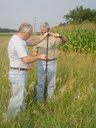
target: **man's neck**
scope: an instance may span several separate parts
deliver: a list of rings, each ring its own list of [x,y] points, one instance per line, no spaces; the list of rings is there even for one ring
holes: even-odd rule
[[[23,33],[18,32],[18,33],[15,34],[22,39],[24,39],[24,37]]]

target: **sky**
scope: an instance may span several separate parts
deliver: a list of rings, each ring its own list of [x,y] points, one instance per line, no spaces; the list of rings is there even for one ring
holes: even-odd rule
[[[46,22],[48,22],[50,26],[51,27],[56,26],[61,23],[63,23],[65,22],[63,16],[64,18],[64,15],[68,14],[70,10],[74,9],[77,5],[79,7],[81,5],[85,8],[96,9],[96,0],[0,0],[0,27],[3,28],[7,28],[14,29],[18,30],[19,27],[22,22],[27,22],[32,24],[34,29],[34,31],[38,31],[38,29],[41,23]]]

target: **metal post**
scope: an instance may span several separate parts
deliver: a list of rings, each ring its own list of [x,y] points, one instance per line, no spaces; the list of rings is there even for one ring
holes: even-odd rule
[[[46,73],[45,83],[44,94],[45,102],[47,98],[47,93],[48,81],[48,44],[49,36],[48,34],[47,38],[46,51],[46,58],[47,56],[46,64],[45,75]]]

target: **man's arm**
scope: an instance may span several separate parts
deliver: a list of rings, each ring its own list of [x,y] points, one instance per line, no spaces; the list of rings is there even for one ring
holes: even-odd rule
[[[55,37],[56,38],[60,38],[62,41],[62,43],[66,43],[67,41],[67,37],[65,36],[59,35],[61,34],[49,32],[49,35]]]
[[[28,56],[21,58],[23,62],[27,64],[30,63],[34,62],[40,59],[45,60],[46,60],[46,55],[44,54],[38,54],[34,56]]]
[[[28,46],[33,46],[39,43],[45,39],[48,35],[47,31],[46,33],[38,38],[32,39],[29,43],[28,41]]]

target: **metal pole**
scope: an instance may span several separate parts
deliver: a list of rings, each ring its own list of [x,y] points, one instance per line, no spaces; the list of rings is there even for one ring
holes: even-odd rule
[[[34,34],[36,34],[36,24],[37,20],[36,22],[37,18],[35,16],[34,18]]]
[[[48,34],[47,38],[46,51],[46,58],[47,56],[46,64],[45,75],[46,73],[45,83],[44,94],[45,100],[46,102],[47,97],[47,93],[48,81],[48,44],[49,36]]]

